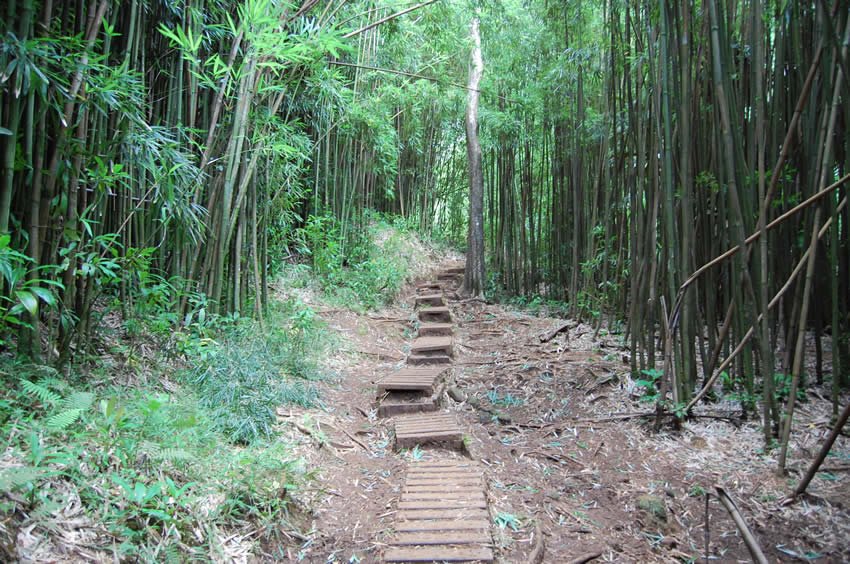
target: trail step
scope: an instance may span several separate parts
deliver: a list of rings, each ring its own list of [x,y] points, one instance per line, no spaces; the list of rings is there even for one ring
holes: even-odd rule
[[[397,418],[395,424],[395,446],[397,450],[404,448],[411,448],[417,445],[425,445],[434,443],[443,444],[459,450],[463,448],[463,434],[452,415],[441,413],[434,413],[401,417]],[[421,507],[425,509],[441,509],[447,506],[438,504],[434,507]]]
[[[427,337],[419,337],[414,340],[411,345],[411,354],[427,356],[453,356],[453,341],[451,336],[429,336]]]
[[[444,354],[432,355],[434,354],[410,354],[407,358],[407,364],[410,366],[416,366],[447,365],[451,365],[451,358]]]
[[[435,282],[426,282],[415,285],[418,292],[428,293],[432,293],[434,291],[439,291],[443,287],[439,283]]]
[[[391,374],[378,382],[377,387],[379,393],[390,391],[418,391],[430,395],[434,393],[437,382],[446,376],[447,367],[443,366],[426,366],[422,367],[408,367]]]
[[[452,266],[444,269],[444,273],[448,274],[457,275],[461,275],[465,274],[465,266]]]
[[[388,391],[380,400],[378,408],[378,417],[392,417],[398,415],[419,413],[434,412],[440,408],[442,399],[445,393],[445,383],[440,383],[432,387],[434,393],[428,394],[421,391]]]
[[[453,327],[451,323],[421,323],[418,328],[418,336],[422,337],[427,336],[448,336],[453,334]]]
[[[431,292],[433,293],[422,294],[415,297],[415,304],[417,307],[422,306],[443,306],[445,305],[443,293],[441,292]]]
[[[425,307],[419,310],[418,315],[420,322],[425,323],[452,323],[452,318],[451,313],[448,307],[444,306],[439,306],[433,307]]]
[[[471,462],[450,460],[442,461],[420,461],[409,466],[406,482],[399,501],[395,525],[396,532],[384,554],[385,562],[492,562],[494,558],[487,506],[481,470]],[[425,479],[435,481],[431,492],[424,496],[416,491],[416,484]]]

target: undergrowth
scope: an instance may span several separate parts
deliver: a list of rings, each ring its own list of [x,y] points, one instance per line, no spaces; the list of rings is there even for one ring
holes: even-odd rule
[[[400,218],[388,218],[376,213],[367,213],[365,227],[353,233],[344,233],[338,222],[331,216],[311,216],[304,227],[298,231],[299,252],[310,260],[308,270],[295,265],[283,270],[283,277],[288,284],[305,286],[317,281],[326,302],[361,311],[375,309],[391,302],[423,261],[428,251],[413,227]]]
[[[116,382],[115,376],[98,370],[64,376],[48,367],[19,363],[9,358],[0,359],[0,561],[39,559],[39,555],[63,554],[68,560],[87,560],[97,549],[115,559],[148,561],[227,560],[245,549],[238,533],[252,532],[250,543],[278,540],[281,522],[291,519],[290,492],[308,477],[302,463],[293,457],[290,446],[275,437],[276,407],[289,403],[308,405],[318,400],[312,381],[320,376],[315,354],[320,350],[320,325],[312,311],[296,301],[278,304],[267,316],[265,329],[247,319],[188,326],[176,335],[184,367],[129,386]],[[170,383],[161,387],[160,378]]]

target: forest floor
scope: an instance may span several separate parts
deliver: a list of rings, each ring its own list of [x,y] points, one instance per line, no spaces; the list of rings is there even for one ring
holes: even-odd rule
[[[708,548],[706,544],[706,496],[719,484],[733,496],[770,561],[850,561],[850,489],[847,484],[850,467],[850,439],[841,437],[809,490],[813,495],[785,508],[778,503],[798,481],[829,429],[828,390],[811,393],[796,413],[787,478],[775,475],[777,451],[765,452],[758,422],[740,420],[737,401],[721,401],[708,406],[679,430],[652,431],[652,420],[632,415],[652,410],[629,375],[628,352],[618,337],[575,321],[545,344],[539,337],[566,321],[509,307],[459,299],[448,295],[455,322],[453,384],[485,407],[503,415],[501,421],[469,404],[447,400],[446,408],[455,414],[466,433],[467,455],[484,467],[498,562],[525,562],[542,535],[546,562],[566,562],[580,555],[599,553],[598,562],[663,562],[711,560],[722,562],[750,561],[749,554],[731,518],[713,494],[708,497]],[[393,452],[392,420],[376,418],[376,381],[402,366],[414,329],[414,285],[402,290],[395,304],[378,312],[364,313],[312,304],[339,338],[339,346],[325,363],[338,377],[323,384],[321,409],[281,408],[281,430],[316,473],[310,486],[295,493],[298,504],[306,509],[303,544],[288,553],[293,562],[376,562],[392,532],[394,510],[409,460],[429,460],[435,453],[430,449]],[[421,280],[432,280],[438,263],[431,257],[431,272]],[[439,456],[465,456],[443,452]]]

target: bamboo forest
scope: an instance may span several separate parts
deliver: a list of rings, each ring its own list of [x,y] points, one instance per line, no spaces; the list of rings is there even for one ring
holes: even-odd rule
[[[0,12],[0,562],[507,562],[850,562],[850,208],[850,8],[844,0],[5,0]]]

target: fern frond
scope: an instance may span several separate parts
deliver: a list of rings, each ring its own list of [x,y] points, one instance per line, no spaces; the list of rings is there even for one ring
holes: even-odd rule
[[[25,393],[32,397],[34,397],[44,404],[55,405],[61,401],[61,397],[57,394],[45,386],[31,382],[31,381],[25,379],[21,381],[21,385]]]
[[[35,481],[39,479],[43,473],[42,470],[32,467],[25,466],[23,467],[14,467],[0,470],[0,491],[9,491],[16,488]]]
[[[46,424],[49,429],[55,431],[60,431],[64,430],[77,421],[77,420],[84,411],[80,409],[69,409],[48,418]]]
[[[194,456],[189,452],[184,449],[178,448],[162,448],[155,458],[160,461],[165,462],[177,463],[184,462],[188,462],[194,459]]]
[[[64,400],[62,404],[64,409],[78,409],[82,411],[85,411],[89,409],[93,403],[95,398],[94,394],[87,392],[75,392]]]
[[[156,443],[148,441],[143,441],[139,446],[140,451],[153,461],[158,462],[169,462],[174,463],[187,462],[193,460],[194,456],[188,451],[184,449],[175,447],[163,447]]]

